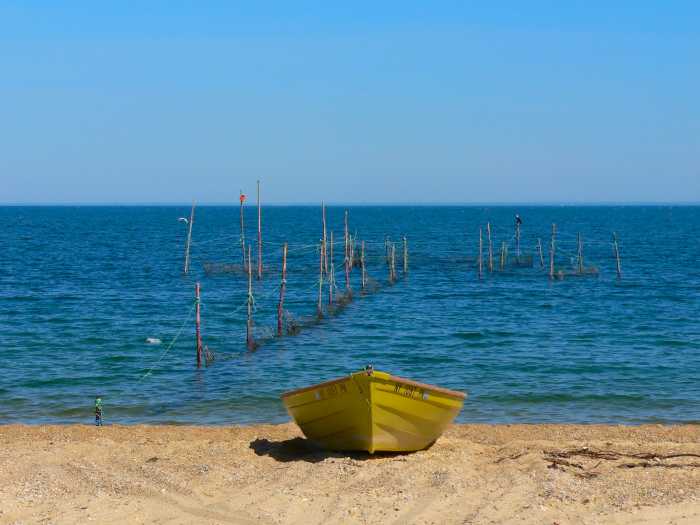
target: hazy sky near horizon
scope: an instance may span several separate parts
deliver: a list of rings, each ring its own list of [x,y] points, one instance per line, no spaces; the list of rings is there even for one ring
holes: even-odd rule
[[[700,4],[691,1],[449,2],[223,2],[57,2],[11,0],[0,3],[0,203],[202,202],[236,202],[239,188],[253,195],[256,179],[261,179],[266,202],[579,202],[700,201]]]

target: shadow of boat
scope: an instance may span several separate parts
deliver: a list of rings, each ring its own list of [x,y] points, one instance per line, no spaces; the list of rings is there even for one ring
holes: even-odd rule
[[[326,450],[316,445],[307,439],[297,437],[280,441],[273,441],[263,438],[258,438],[250,442],[249,447],[259,456],[268,456],[280,462],[304,461],[311,463],[317,463],[329,458],[346,458],[362,461],[396,457],[411,454],[411,452],[384,452],[371,454],[367,452],[357,451],[350,451],[346,452]]]

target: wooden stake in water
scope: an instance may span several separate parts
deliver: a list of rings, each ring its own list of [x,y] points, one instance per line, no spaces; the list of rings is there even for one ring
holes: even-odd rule
[[[325,241],[326,240],[322,239],[320,245],[319,270],[319,284],[318,293],[317,312],[317,316],[320,320],[323,316],[322,298],[323,292],[323,281],[324,267]]]
[[[538,238],[537,242],[537,246],[540,262],[541,269],[545,267],[542,247],[541,238]]]
[[[246,263],[245,235],[244,222],[244,204],[246,197],[240,189],[240,194],[239,198],[240,204],[240,241],[242,253],[242,266],[245,271]]]
[[[520,234],[521,236],[520,227],[520,223],[518,219],[520,218],[516,219],[516,251],[516,258],[519,264],[519,259],[521,254],[520,249]]]
[[[350,261],[349,257],[350,253],[349,242],[348,219],[348,212],[349,211],[345,210],[344,219],[344,262],[345,280],[345,284],[346,294],[351,295],[350,282]]]
[[[483,268],[483,237],[482,228],[479,228],[479,241],[478,264],[478,278],[482,280]]]
[[[391,262],[391,254],[390,256],[391,251],[387,240],[387,263],[388,277],[389,283],[393,283],[393,276]]]
[[[288,245],[286,241],[283,246],[283,250],[282,273],[281,278],[279,299],[277,311],[277,335],[282,337],[283,333],[284,301],[286,286],[287,255]]]
[[[362,290],[364,291],[366,287],[366,278],[365,255],[365,242],[363,239],[361,246],[361,255],[360,257]]]
[[[195,202],[193,201],[190,218],[188,224],[188,232],[186,240],[185,249],[184,274],[188,274],[190,265],[190,252],[192,233],[193,224],[194,220],[195,206]]]
[[[344,257],[347,258],[349,257],[349,240],[348,217],[348,210],[344,210]]]
[[[493,271],[493,248],[491,232],[490,222],[487,222],[487,230],[488,252],[488,268],[490,273],[494,272]]]
[[[198,281],[195,286],[195,293],[196,315],[196,362],[197,368],[200,368],[202,363],[202,349],[201,330],[200,307],[201,309],[200,290],[200,284]]]
[[[577,233],[577,264],[578,268],[577,270],[580,275],[584,272],[583,247],[583,243],[581,233]]]
[[[352,270],[355,265],[355,249],[357,233],[355,231],[355,235],[350,235],[349,240],[349,253],[350,269],[352,272]]]
[[[396,279],[395,254],[395,243],[391,243],[390,260],[390,280],[393,284],[394,283]]]
[[[260,189],[260,182],[258,179],[257,184],[257,201],[258,223],[258,258],[257,277],[259,280],[262,279],[263,267],[263,259],[262,261],[263,253],[262,243],[261,222],[261,212]]]
[[[501,248],[500,259],[500,270],[502,271],[504,270],[507,258],[507,247],[506,242],[502,242]]]
[[[618,243],[616,233],[613,232],[613,245],[614,253],[616,260],[616,271],[618,279],[622,278],[621,269],[621,262]]]
[[[349,257],[347,256],[346,255],[344,263],[345,279],[345,284],[346,294],[350,295],[351,293],[350,278],[350,266]]]
[[[327,251],[328,247],[327,236],[326,210],[325,204],[322,201],[322,212],[323,234],[323,250],[324,270],[327,276],[329,271],[328,260],[328,255]]]
[[[330,260],[329,284],[329,294],[328,303],[333,305],[333,295],[335,284],[335,276],[333,256],[334,252],[334,247],[333,249],[334,241],[334,235],[332,230],[330,233]]]
[[[554,269],[555,260],[556,238],[556,224],[553,223],[552,226],[551,238],[550,251],[550,262],[549,275],[550,279],[554,279],[554,275],[555,267]]]
[[[407,239],[405,235],[403,237],[403,271],[404,277],[408,272],[408,250]]]
[[[249,350],[254,349],[254,343],[252,331],[253,323],[252,312],[254,301],[252,283],[252,265],[251,248],[249,244],[248,251],[248,259],[247,263],[248,273],[248,287],[247,310],[246,337],[246,343]]]

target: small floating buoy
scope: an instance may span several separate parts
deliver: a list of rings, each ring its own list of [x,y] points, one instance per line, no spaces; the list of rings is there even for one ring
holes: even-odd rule
[[[147,337],[145,341],[147,344],[158,345],[162,343],[162,342],[160,339],[151,337]]]

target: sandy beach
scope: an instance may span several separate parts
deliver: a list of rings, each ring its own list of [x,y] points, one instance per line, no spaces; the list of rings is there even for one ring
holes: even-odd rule
[[[700,524],[700,426],[453,425],[431,449],[404,455],[377,455],[330,453],[312,448],[293,424],[238,427],[120,426],[38,426],[10,425],[0,427],[0,523],[163,523],[254,524],[374,523],[459,524],[514,523],[534,524],[603,523]]]

